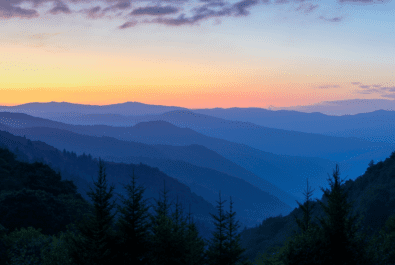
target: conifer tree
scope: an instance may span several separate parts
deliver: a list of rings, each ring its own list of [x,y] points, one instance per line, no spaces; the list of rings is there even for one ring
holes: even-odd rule
[[[113,216],[110,211],[115,207],[114,203],[110,204],[109,201],[112,197],[113,185],[107,193],[106,175],[103,161],[99,157],[99,168],[98,181],[93,183],[96,187],[94,192],[91,187],[91,192],[86,193],[91,197],[94,204],[94,212],[84,216],[84,220],[77,224],[77,228],[79,231],[79,237],[70,237],[67,244],[69,252],[74,264],[88,265],[111,264],[114,259],[114,251],[113,247],[115,242],[114,232],[112,228]]]
[[[212,233],[213,237],[209,242],[209,246],[207,250],[207,261],[209,265],[220,265],[225,264],[225,259],[226,249],[225,242],[227,238],[225,233],[226,231],[226,221],[227,217],[223,211],[222,206],[225,201],[221,201],[221,192],[219,192],[219,199],[220,197],[219,203],[217,200],[218,206],[216,207],[218,210],[218,216],[214,215],[210,213],[210,214],[214,219],[214,224],[217,230]]]
[[[292,264],[296,264],[300,265],[305,264],[319,264],[317,259],[319,255],[317,251],[318,251],[321,245],[321,239],[319,235],[320,231],[318,225],[311,222],[312,212],[314,205],[311,205],[310,197],[313,191],[309,191],[308,180],[307,181],[307,188],[306,193],[304,193],[306,199],[303,205],[301,203],[297,202],[302,210],[303,212],[303,220],[300,220],[295,214],[294,217],[299,227],[302,231],[301,234],[296,234],[295,230],[293,231],[293,235],[284,245],[285,247],[281,257],[285,264],[291,265]]]
[[[154,265],[167,265],[174,264],[173,262],[175,258],[173,254],[175,251],[173,244],[173,239],[172,235],[173,231],[173,223],[169,215],[169,210],[170,206],[167,201],[167,192],[165,188],[165,180],[164,183],[163,201],[159,200],[155,200],[157,205],[154,209],[156,214],[150,217],[151,221],[151,233],[152,231],[151,240],[152,246],[150,254],[150,259],[149,264]]]
[[[172,234],[172,241],[174,249],[173,257],[175,258],[174,264],[185,264],[186,260],[186,249],[187,245],[186,238],[186,231],[187,223],[185,219],[183,217],[183,211],[178,201],[178,194],[177,196],[177,201],[175,205],[175,211],[171,216],[173,225]]]
[[[199,236],[197,228],[195,224],[191,218],[191,213],[190,206],[189,204],[188,223],[188,228],[186,238],[186,260],[185,265],[200,265],[205,264],[206,259],[205,248],[205,243],[203,239]]]
[[[150,243],[150,237],[148,217],[150,216],[148,212],[149,207],[146,206],[146,200],[142,201],[143,195],[145,188],[141,186],[136,187],[136,177],[134,173],[134,169],[133,167],[132,185],[123,185],[127,191],[129,196],[127,200],[120,194],[124,207],[118,206],[118,209],[121,214],[116,224],[117,229],[118,247],[117,246],[118,252],[117,264],[137,264],[135,265],[149,264],[148,262],[149,252],[151,248]]]
[[[334,183],[330,178],[329,180],[331,188],[330,192],[321,188],[328,200],[328,206],[325,206],[321,201],[317,200],[320,204],[327,215],[327,219],[318,218],[322,227],[322,243],[324,244],[320,252],[321,264],[336,264],[340,265],[365,264],[373,264],[367,255],[367,247],[363,239],[364,235],[358,231],[359,229],[361,220],[356,224],[357,215],[348,217],[352,208],[352,204],[347,202],[347,194],[341,186],[341,181],[339,179],[339,168],[336,163],[336,168],[333,172]]]
[[[227,219],[227,223],[225,231],[226,237],[226,241],[224,242],[225,250],[225,264],[229,265],[244,264],[253,264],[246,259],[241,256],[246,249],[240,247],[240,241],[241,237],[240,234],[237,234],[237,229],[240,228],[239,221],[235,222],[235,218],[236,212],[232,211],[233,207],[233,203],[230,196],[230,212],[226,212]]]

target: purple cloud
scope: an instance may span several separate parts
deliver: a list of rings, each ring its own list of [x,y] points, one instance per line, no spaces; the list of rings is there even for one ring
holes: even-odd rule
[[[325,18],[322,16],[319,17],[319,18],[326,21],[333,22],[339,22],[344,18],[340,17],[337,17],[330,19]]]
[[[385,94],[380,96],[383,96],[381,97],[391,98],[395,98],[395,94]]]
[[[185,18],[185,14],[181,14],[179,17],[175,18],[158,18],[153,21],[153,22],[174,26],[179,26],[188,24],[190,25],[198,23],[199,21],[213,17],[218,17],[229,16],[236,10],[233,8],[229,7],[225,7],[218,11],[216,11],[206,8],[208,7],[203,6],[203,7],[195,9],[194,8],[195,13],[196,14],[189,18]]]
[[[363,90],[357,92],[361,94],[368,94],[377,93],[381,92],[377,89],[367,89]]]
[[[162,7],[151,6],[149,7],[145,7],[141,8],[141,7],[132,11],[130,14],[133,15],[163,15],[177,13],[178,11],[178,9],[174,7],[170,6]]]
[[[361,85],[358,87],[363,88],[370,88],[370,86],[366,85]]]
[[[318,88],[322,89],[333,88],[338,88],[341,86],[337,85],[328,85],[324,86],[319,86]]]
[[[65,3],[59,1],[59,2],[56,3],[55,7],[50,10],[49,13],[53,14],[54,15],[61,13],[63,13],[70,14],[71,12],[71,11],[68,7],[68,6],[64,4]]]
[[[359,82],[351,82],[352,85],[358,85],[362,83]]]
[[[338,0],[339,3],[345,3],[362,4],[382,4],[390,2],[390,0],[386,1],[378,0],[380,1],[370,0]]]
[[[117,28],[121,29],[124,29],[132,27],[136,25],[138,23],[135,21],[129,21],[131,22],[126,22],[122,25]]]
[[[87,13],[87,17],[93,19],[99,18],[104,16],[103,12],[102,14],[98,14],[98,13],[101,9],[100,5],[95,7],[90,9],[85,13]]]
[[[159,6],[152,6],[145,4],[148,2],[139,0],[135,2],[137,5],[129,15],[139,16],[143,15],[156,16],[153,20],[147,22],[153,22],[176,26],[190,24],[194,24],[205,19],[214,18],[219,23],[221,17],[228,16],[238,17],[241,16],[246,16],[250,14],[250,9],[259,4],[268,4],[271,0],[237,0],[236,3],[224,0],[200,0],[192,3],[190,0],[163,0],[155,1]],[[101,17],[112,18],[104,14],[109,11],[115,11],[120,15],[119,11],[127,10],[132,7],[131,0],[101,0],[107,5],[102,7],[98,6],[97,1],[91,0],[0,0],[0,17],[7,18],[17,17],[26,18],[31,18],[40,17],[35,8],[49,2],[54,3],[53,8],[48,12],[54,15],[61,14],[69,14],[73,13],[70,4],[78,4],[82,3],[88,5],[87,9],[82,10],[78,12],[86,13],[87,18],[94,18],[96,19]],[[273,2],[277,4],[294,3],[302,3],[297,9],[307,14],[313,12],[319,8],[319,5],[310,3],[305,0],[276,0]],[[337,0],[342,3],[358,4],[391,1],[389,0]],[[331,22],[340,22],[344,18],[339,16],[331,18],[326,18],[320,15],[319,19]],[[28,9],[17,6],[23,3],[33,3],[34,9]],[[187,8],[190,13],[182,14],[179,13],[182,8]],[[121,28],[131,24],[127,22],[118,27]],[[174,15],[171,17],[161,18],[162,15]],[[168,6],[160,6],[163,3],[172,4]],[[184,4],[188,2],[187,6]]]
[[[120,2],[114,5],[112,5],[104,9],[103,12],[106,12],[110,10],[116,10],[120,9],[123,10],[128,8],[132,6],[131,5],[130,1],[123,1],[125,2]]]
[[[0,0],[0,17],[5,18],[11,18],[15,17],[24,18],[28,19],[38,17],[39,15],[37,11],[32,9],[24,9],[19,7],[15,7],[14,5],[19,4],[23,1],[8,1]],[[13,5],[10,4],[12,3]]]
[[[317,4],[318,5],[309,4],[307,8],[306,8],[304,12],[306,13],[310,13],[316,9],[317,9],[319,5]]]
[[[294,9],[297,11],[302,10],[304,10],[304,13],[310,13],[316,9],[320,5],[315,5],[308,3],[302,3],[304,4],[300,4],[298,8]]]
[[[236,15],[247,16],[249,13],[246,9],[252,6],[257,5],[258,1],[256,0],[242,0],[242,1],[235,3],[233,6],[237,11]]]
[[[387,90],[385,91],[395,92],[395,86],[391,87],[381,87],[381,90]]]

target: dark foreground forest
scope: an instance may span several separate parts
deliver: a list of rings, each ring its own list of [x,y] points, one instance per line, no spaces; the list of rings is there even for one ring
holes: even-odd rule
[[[110,202],[113,196],[113,187],[108,187],[106,179],[106,169],[103,161],[98,160],[97,177],[94,186],[88,194],[94,204],[86,201],[77,191],[77,187],[69,180],[62,180],[60,173],[56,173],[51,167],[41,162],[28,163],[16,160],[16,155],[5,147],[0,150],[0,264],[44,264],[153,264],[202,264],[234,265],[239,264],[339,264],[349,265],[358,264],[371,264],[386,265],[395,264],[395,202],[391,188],[391,192],[383,190],[379,195],[369,196],[371,206],[375,202],[382,212],[376,212],[377,216],[360,216],[352,213],[353,205],[339,176],[340,172],[337,165],[329,180],[331,190],[323,190],[326,203],[320,201],[314,202],[310,200],[311,192],[307,182],[306,198],[299,208],[303,213],[301,218],[294,217],[299,228],[287,235],[283,243],[260,249],[253,260],[247,253],[251,249],[241,247],[243,235],[245,245],[258,239],[252,236],[247,240],[247,236],[252,229],[246,229],[238,233],[240,227],[233,211],[231,197],[229,211],[224,210],[221,195],[217,203],[217,215],[211,215],[215,228],[210,240],[203,240],[197,230],[190,211],[185,213],[181,204],[175,203],[175,211],[169,212],[170,204],[167,197],[166,183],[163,183],[162,198],[150,206],[142,198],[146,188],[136,185],[137,176],[130,171],[130,184],[125,186],[128,196],[123,198],[123,207]],[[388,187],[395,187],[395,151],[388,159],[375,165],[372,160],[367,172],[380,179],[384,174]],[[385,218],[379,225],[367,227],[365,220],[370,220],[375,218]],[[318,204],[324,213],[320,219],[313,213]],[[262,221],[262,227],[254,228],[257,232],[273,218]],[[120,214],[117,220],[111,210],[115,208]],[[360,188],[367,187],[372,183],[359,183]],[[148,207],[153,207],[155,214],[148,214]],[[387,214],[382,216],[384,203]]]

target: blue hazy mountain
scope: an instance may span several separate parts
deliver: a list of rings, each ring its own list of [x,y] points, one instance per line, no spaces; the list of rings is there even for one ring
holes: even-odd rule
[[[213,109],[205,109],[193,110],[193,112],[207,115],[228,120],[250,122],[262,126],[279,129],[333,136],[358,138],[374,142],[395,143],[395,111],[379,110],[367,113],[361,113],[353,115],[332,116],[323,114],[318,112],[308,113],[286,110],[279,110],[275,111],[258,108],[230,108],[228,109],[217,108]]]
[[[137,102],[128,102],[103,106],[97,105],[76,104],[65,102],[49,102],[47,103],[30,103],[14,106],[0,106],[0,111],[24,113],[35,116],[36,115],[52,116],[62,115],[66,113],[95,114],[106,114],[131,115],[161,114],[165,112],[176,110],[187,110],[186,108],[155,105],[150,105]]]
[[[4,121],[11,122],[15,128],[26,128],[19,131],[12,131],[13,134],[22,135],[28,135],[35,140],[41,140],[60,149],[65,148],[74,150],[79,153],[86,152],[86,148],[94,148],[91,153],[99,154],[103,157],[109,155],[110,149],[118,158],[134,152],[136,156],[162,159],[164,150],[172,150],[167,155],[179,160],[183,160],[197,166],[208,167],[245,180],[259,188],[279,198],[292,207],[297,206],[295,199],[303,198],[303,189],[306,177],[314,185],[325,185],[328,172],[333,168],[336,162],[325,159],[278,155],[256,149],[249,146],[203,135],[187,128],[179,128],[167,122],[161,121],[139,123],[135,126],[126,128],[100,125],[92,126],[75,126],[33,117],[25,114],[9,113],[2,113],[0,117],[0,124]],[[65,130],[87,136],[107,136],[133,143],[133,152],[124,148],[122,141],[116,141],[104,150],[98,150],[97,144],[92,144],[90,137],[81,139],[81,143],[76,143],[60,132],[55,133],[45,129],[26,130],[37,126]],[[205,147],[205,153],[202,148],[196,152],[186,145],[198,145]],[[163,150],[153,149],[152,144],[164,144],[168,146]],[[273,184],[286,193],[281,192],[277,189],[273,189],[273,185],[269,185],[262,180]],[[216,159],[211,159],[213,151],[209,154],[208,150],[214,151],[217,155]],[[350,165],[343,163],[342,168],[347,170]],[[183,152],[189,152],[189,155],[175,155]],[[141,143],[149,144],[145,150]],[[185,146],[176,150],[173,146]],[[316,196],[321,196],[318,189]],[[293,195],[291,197],[285,193]]]
[[[37,127],[18,129],[9,127],[5,125],[0,125],[0,130],[5,131],[18,136],[24,136],[33,141],[39,140],[60,150],[66,149],[67,151],[71,150],[78,154],[89,153],[95,158],[100,157],[107,161],[114,162],[135,163],[133,164],[143,163],[153,167],[157,167],[163,172],[185,184],[190,184],[191,191],[204,198],[209,202],[214,204],[218,198],[219,190],[224,197],[232,196],[232,199],[235,203],[234,209],[237,211],[241,222],[248,226],[253,226],[269,216],[276,216],[280,214],[287,214],[293,209],[278,198],[258,188],[242,179],[218,171],[213,169],[193,165],[184,161],[170,159],[156,147],[140,143],[120,141],[114,138],[105,136],[101,137],[82,135],[64,130],[44,127]],[[270,192],[280,191],[281,196],[281,190],[277,189]],[[266,186],[273,186],[268,183]]]

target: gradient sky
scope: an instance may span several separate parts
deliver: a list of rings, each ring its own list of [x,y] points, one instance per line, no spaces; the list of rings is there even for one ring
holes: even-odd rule
[[[395,99],[395,1],[357,0],[323,0],[319,1],[257,0],[138,0],[134,1],[116,0],[71,0],[63,1],[41,0],[0,0],[0,105],[12,106],[32,102],[63,101],[82,104],[103,105],[134,101],[149,104],[195,108],[266,107],[270,106],[281,107],[312,104],[324,101],[351,99]]]

